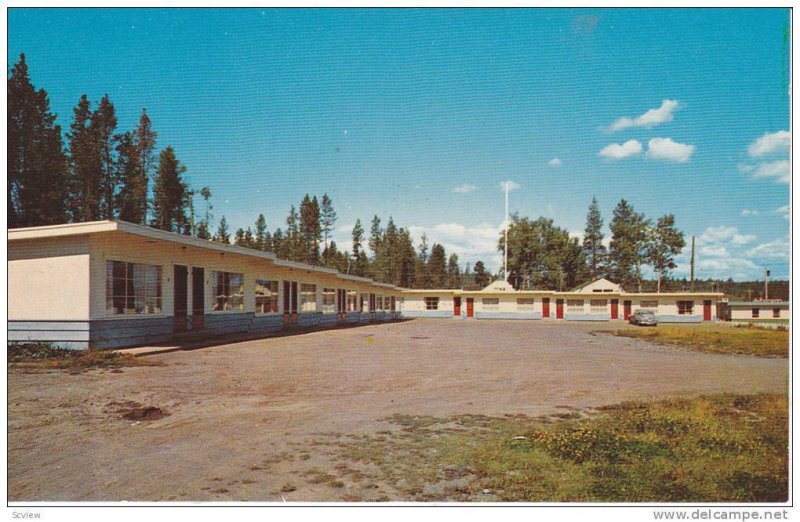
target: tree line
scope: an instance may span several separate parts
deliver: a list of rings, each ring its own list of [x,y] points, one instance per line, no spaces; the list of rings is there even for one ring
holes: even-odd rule
[[[111,219],[117,219],[201,238],[272,252],[281,258],[326,267],[408,288],[483,288],[495,278],[480,261],[461,270],[456,253],[447,254],[442,244],[430,244],[424,233],[415,248],[409,229],[397,226],[391,217],[384,223],[376,214],[367,233],[359,219],[352,230],[352,246],[349,251],[340,249],[332,237],[337,217],[330,196],[305,196],[298,206],[291,205],[284,227],[269,231],[263,213],[252,226],[232,232],[224,214],[212,235],[213,208],[209,186],[197,191],[204,203],[203,213],[195,215],[195,191],[184,179],[186,169],[169,144],[156,155],[157,134],[144,108],[135,129],[119,131],[115,107],[107,94],[93,105],[85,93],[74,108],[65,142],[45,90],[33,87],[24,54],[20,55],[8,78],[8,222],[10,228]],[[685,245],[682,233],[676,229],[674,215],[665,215],[653,223],[623,199],[614,210],[609,248],[604,245],[603,220],[595,198],[590,205],[582,244],[548,218],[531,219],[514,215],[508,231],[509,263],[508,281],[518,288],[563,290],[605,275],[627,287],[642,286],[641,267],[651,265],[658,276],[657,289],[675,266],[674,259]],[[502,235],[497,248],[505,249]]]
[[[462,271],[456,253],[447,254],[443,245],[436,243],[430,244],[426,235],[422,235],[419,244],[415,247],[409,229],[397,226],[391,215],[385,224],[377,214],[372,218],[368,233],[358,218],[351,232],[351,249],[340,249],[333,237],[337,216],[332,200],[326,193],[320,198],[306,194],[298,206],[292,205],[285,221],[285,228],[268,229],[264,215],[260,213],[252,226],[238,229],[232,233],[226,217],[222,215],[214,235],[208,233],[212,216],[210,212],[213,206],[208,203],[209,192],[206,196],[206,212],[198,225],[198,237],[258,250],[271,251],[281,258],[335,269],[342,273],[364,277],[407,288],[461,288],[466,282],[484,286],[492,280],[482,261],[477,261],[473,272],[469,265]]]
[[[676,228],[674,215],[668,214],[657,219],[655,223],[636,211],[630,203],[622,198],[615,208],[610,226],[611,237],[608,248],[604,243],[603,220],[597,200],[593,198],[588,210],[582,244],[565,229],[556,226],[551,219],[541,217],[535,220],[513,215],[508,231],[509,281],[515,288],[534,288],[558,290],[569,289],[587,281],[605,277],[619,283],[625,288],[643,290],[642,267],[651,266],[657,276],[656,291],[661,292],[662,282],[676,266],[674,260],[685,245],[684,234]],[[504,238],[500,237],[497,249],[504,250]]]
[[[93,105],[86,94],[82,95],[74,108],[65,144],[61,129],[51,111],[47,92],[43,89],[36,89],[31,82],[25,55],[21,54],[17,63],[13,66],[7,83],[8,105],[7,127],[8,133],[8,227],[19,227],[116,219],[186,234],[193,233],[193,192],[183,178],[185,168],[169,145],[156,154],[156,133],[147,112],[143,108],[136,129],[119,131],[115,107],[107,94]]]

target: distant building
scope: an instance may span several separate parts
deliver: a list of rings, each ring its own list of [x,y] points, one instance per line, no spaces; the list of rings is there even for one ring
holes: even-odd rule
[[[760,322],[767,322],[777,320],[782,322],[791,319],[789,301],[773,300],[757,300],[759,301],[728,302],[721,306],[721,319],[729,321],[751,321],[756,320]]]
[[[177,338],[231,334],[260,334],[298,326],[325,326],[393,320],[402,317],[596,321],[625,320],[638,309],[653,309],[661,322],[699,322],[716,320],[720,293],[629,293],[613,282],[603,278],[569,291],[530,290],[518,291],[504,281],[496,281],[479,291],[444,289],[405,289],[328,269],[279,259],[272,253],[208,241],[119,221],[103,221],[8,230],[8,340],[12,342],[47,342],[78,349],[123,347],[163,342]]]

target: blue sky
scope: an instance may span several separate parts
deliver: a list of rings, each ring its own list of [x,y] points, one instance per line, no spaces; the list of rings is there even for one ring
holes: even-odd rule
[[[120,131],[134,128],[142,107],[146,107],[159,134],[158,146],[173,145],[193,187],[211,186],[217,219],[225,214],[234,227],[250,225],[262,211],[271,229],[282,227],[290,206],[306,194],[330,194],[338,214],[336,239],[346,247],[355,218],[367,224],[375,213],[443,244],[464,262],[482,259],[494,270],[502,262],[495,242],[504,217],[501,181],[512,180],[511,209],[524,215],[552,217],[558,225],[581,234],[589,201],[596,195],[607,225],[621,197],[652,219],[674,212],[679,229],[697,237],[697,277],[761,278],[765,267],[778,277],[788,277],[789,233],[789,45],[783,35],[789,21],[788,9],[447,9],[437,10],[267,9],[13,9],[8,9],[8,66],[26,52],[33,84],[47,90],[61,127],[69,127],[72,109],[83,92],[96,102],[107,92],[118,111]],[[688,273],[688,248],[675,274]]]

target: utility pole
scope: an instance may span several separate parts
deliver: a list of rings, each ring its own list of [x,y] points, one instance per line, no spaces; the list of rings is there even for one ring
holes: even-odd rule
[[[691,257],[690,266],[691,266],[690,270],[691,292],[694,292],[694,276],[695,254],[695,236],[692,236],[692,244]]]
[[[770,275],[770,271],[769,269],[765,269],[765,283],[764,299],[767,300],[769,299],[768,290],[768,279]]]

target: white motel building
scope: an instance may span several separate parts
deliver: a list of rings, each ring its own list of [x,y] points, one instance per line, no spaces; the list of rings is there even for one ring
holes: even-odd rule
[[[603,278],[570,291],[516,291],[504,281],[497,281],[480,291],[449,289],[406,289],[320,267],[279,259],[272,253],[208,241],[119,221],[92,222],[14,229],[8,230],[8,342],[46,342],[77,349],[126,347],[166,342],[191,336],[258,335],[296,327],[332,327],[339,324],[380,322],[405,318],[429,317],[470,320],[498,319],[568,321],[602,321],[625,320],[638,309],[654,310],[660,322],[697,322],[717,320],[717,304],[723,293],[631,293]]]

